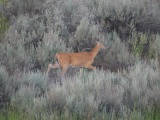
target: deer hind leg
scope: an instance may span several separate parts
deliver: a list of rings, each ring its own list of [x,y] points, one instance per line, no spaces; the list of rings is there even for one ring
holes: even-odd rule
[[[68,68],[68,66],[64,66],[63,68],[62,66],[62,70],[61,77],[64,77],[66,72],[67,72]]]
[[[62,84],[63,80],[64,82],[66,71],[67,73],[68,67],[69,66],[61,66],[61,77],[60,84]]]
[[[51,68],[58,68],[59,66],[59,64],[55,63],[57,64],[49,64],[48,67],[46,74],[47,76]]]

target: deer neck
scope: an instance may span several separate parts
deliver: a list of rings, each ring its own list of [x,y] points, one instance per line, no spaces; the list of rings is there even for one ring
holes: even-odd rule
[[[94,59],[98,53],[100,49],[100,48],[97,44],[92,50],[90,53],[91,53],[91,55],[93,58]]]

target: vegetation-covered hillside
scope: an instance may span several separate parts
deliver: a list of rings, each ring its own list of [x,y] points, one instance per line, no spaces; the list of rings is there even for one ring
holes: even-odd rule
[[[160,109],[159,105],[160,101],[160,72],[159,68],[160,56],[160,4],[159,0],[19,0],[0,0],[0,112],[0,119],[36,119],[40,120],[51,119],[74,119],[95,119],[114,120],[118,119],[137,120],[160,120]],[[48,77],[45,74],[49,63],[54,63],[54,55],[58,52],[79,52],[83,50],[90,51],[96,44],[97,39],[107,47],[99,52],[95,59],[94,64],[98,69],[94,71],[84,69],[80,71],[76,68],[70,68],[67,73],[66,78],[62,85],[59,84],[60,78],[59,76],[61,71],[58,69],[51,70]]]

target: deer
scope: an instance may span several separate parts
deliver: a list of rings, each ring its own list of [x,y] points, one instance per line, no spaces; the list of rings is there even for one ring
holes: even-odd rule
[[[94,59],[97,55],[100,49],[105,49],[105,46],[101,43],[97,41],[96,40],[96,44],[94,48],[89,52],[85,52],[69,53],[63,52],[57,53],[55,56],[55,60],[56,58],[57,63],[53,64],[49,64],[48,67],[46,74],[47,76],[51,68],[61,68],[62,72],[61,70],[61,78],[63,78],[63,77],[67,71],[70,66],[75,67],[83,67],[89,69],[95,70],[97,68],[93,66],[92,65],[93,61],[94,63]]]

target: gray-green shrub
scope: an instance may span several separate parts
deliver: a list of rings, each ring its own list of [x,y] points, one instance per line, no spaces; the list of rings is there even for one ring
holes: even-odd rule
[[[143,115],[137,110],[145,109],[149,104],[151,108],[159,104],[159,64],[157,59],[159,58],[159,36],[157,32],[156,39],[152,42],[151,38],[147,37],[151,42],[150,46],[151,52],[156,60],[147,60],[144,62],[133,53],[142,53],[141,43],[137,47],[141,51],[129,51],[128,46],[130,42],[135,43],[137,39],[135,39],[140,31],[145,32],[149,30],[149,33],[159,31],[159,1],[143,0],[136,0],[128,1],[122,0],[116,1],[106,0],[91,0],[87,1],[81,0],[61,0],[57,1],[53,0],[42,1],[22,1],[15,0],[7,2],[4,15],[10,22],[9,29],[5,32],[5,37],[0,44],[0,65],[6,66],[0,69],[0,73],[2,82],[1,87],[4,83],[5,88],[0,89],[0,93],[4,93],[4,89],[11,98],[11,105],[18,108],[21,108],[30,115],[35,115],[35,118],[40,118],[40,112],[45,113],[44,118],[49,114],[54,117],[54,112],[63,113],[67,116],[73,114],[79,116],[88,116],[95,117],[95,113],[102,115],[102,119],[105,112],[108,119],[113,119],[114,114],[122,116],[122,118],[135,119],[144,119]],[[89,71],[85,71],[79,74],[77,73],[71,77],[68,75],[62,86],[51,82],[58,80],[58,76],[46,78],[47,77],[43,75],[47,68],[48,63],[52,63],[54,60],[54,55],[58,52],[65,52],[80,51],[84,48],[91,48],[95,45],[94,41],[99,39],[108,49],[99,52],[94,64],[100,64],[109,66],[108,71],[98,70],[90,72]],[[111,68],[119,70],[115,73],[109,71]],[[8,72],[8,75],[3,74]],[[110,23],[107,19],[111,20]],[[7,81],[6,83],[2,81]]]
[[[127,71],[122,71],[117,73],[113,73],[109,71],[96,70],[91,72],[83,71],[71,77],[67,77],[62,86],[58,84],[52,83],[48,83],[47,78],[39,77],[42,76],[40,73],[31,73],[31,78],[29,74],[26,76],[30,77],[23,83],[25,77],[21,77],[23,78],[18,80],[21,81],[19,89],[12,96],[11,103],[15,106],[20,106],[24,109],[28,111],[32,110],[37,114],[40,110],[45,112],[48,110],[53,111],[57,111],[62,112],[66,114],[70,114],[74,113],[82,116],[86,116],[91,113],[92,114],[99,113],[103,111],[110,113],[114,110],[117,115],[121,115],[125,117],[124,115],[129,115],[130,111],[136,110],[143,109],[149,105],[154,107],[154,105],[158,105],[159,101],[159,69],[154,68],[158,61],[152,61],[148,63],[146,62],[139,62],[132,67]],[[41,90],[45,90],[43,94],[38,94]],[[21,104],[18,103],[21,101]],[[28,81],[28,85],[26,84]]]
[[[8,74],[4,67],[0,66],[0,108],[4,106],[7,101],[8,103],[8,98],[11,97],[7,94],[6,87],[8,78]]]

